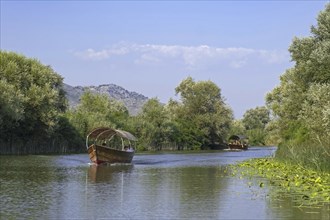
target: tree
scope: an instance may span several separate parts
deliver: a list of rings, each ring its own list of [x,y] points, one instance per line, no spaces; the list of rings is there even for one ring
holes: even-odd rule
[[[309,88],[306,99],[302,105],[302,109],[299,118],[303,123],[303,124],[308,130],[312,135],[314,137],[330,137],[330,84],[314,84]]]
[[[189,78],[184,79],[175,90],[177,94],[181,96],[181,103],[177,103],[177,121],[180,125],[180,129],[185,139],[189,140],[191,144],[199,144],[203,147],[207,147],[210,145],[222,144],[228,134],[231,121],[233,117],[231,109],[225,104],[223,99],[221,96],[221,90],[217,85],[210,81],[205,81],[195,82],[190,76]]]
[[[56,73],[48,66],[42,65],[38,60],[27,58],[21,55],[11,52],[0,51],[1,62],[0,65],[0,87],[1,91],[0,98],[0,127],[1,139],[5,140],[12,139],[14,136],[20,139],[26,139],[32,136],[51,136],[58,127],[59,115],[65,111],[66,107],[66,102],[62,85],[62,77]]]
[[[0,82],[0,92],[1,90],[0,97],[0,131],[4,132],[10,128],[13,128],[17,126],[16,123],[21,120],[23,119],[24,108],[23,104],[24,100],[24,96],[16,90],[14,86],[6,83],[5,79],[1,79]]]
[[[246,133],[246,129],[242,121],[243,120],[233,120],[232,125],[231,123],[230,135],[242,135]]]
[[[280,133],[285,141],[297,137],[302,137],[299,139],[304,140],[303,136],[309,135],[304,124],[306,124],[299,115],[304,112],[303,107],[309,93],[311,87],[315,88],[314,84],[321,85],[330,83],[330,28],[330,3],[326,7],[325,11],[321,12],[318,17],[318,26],[312,26],[311,30],[312,36],[304,38],[294,38],[289,50],[293,61],[295,61],[295,66],[284,73],[281,77],[281,82],[279,86],[274,89],[271,93],[267,94],[266,100],[269,107],[273,112],[275,116],[279,118]]]
[[[165,144],[172,144],[176,141],[175,137],[177,133],[175,124],[171,120],[169,116],[169,112],[165,105],[161,103],[157,98],[152,98],[147,101],[144,105],[141,112],[137,117],[138,124],[136,123],[138,129],[137,129],[141,142],[140,144],[144,145],[144,148],[150,148],[156,150],[161,150]]]
[[[106,95],[92,93],[91,91],[87,91],[81,96],[81,100],[77,108],[67,112],[66,116],[79,132],[82,137],[86,137],[87,133],[96,127],[100,127],[102,126],[115,128],[126,129],[126,122],[129,116],[128,111],[124,104],[110,98]]]
[[[330,4],[327,4],[325,10],[319,13],[317,20],[317,26],[311,26],[311,36],[303,38],[294,38],[289,50],[291,54],[292,59],[295,63],[294,67],[286,71],[280,78],[280,85],[266,96],[266,101],[268,106],[274,115],[279,132],[276,132],[282,142],[277,152],[278,155],[291,160],[318,168],[322,166],[314,161],[327,161],[326,157],[330,156],[330,150],[329,129],[325,126],[329,126],[329,107],[330,71]]]
[[[265,145],[266,141],[266,132],[265,130],[266,126],[270,121],[270,115],[269,110],[265,107],[255,107],[257,108],[247,110],[243,116],[242,122],[246,130],[246,134],[249,138],[249,140],[250,144],[255,145]]]
[[[245,129],[249,130],[256,129],[264,129],[270,120],[269,110],[265,107],[255,107],[257,108],[247,110],[243,116],[243,120],[242,121],[245,127]]]

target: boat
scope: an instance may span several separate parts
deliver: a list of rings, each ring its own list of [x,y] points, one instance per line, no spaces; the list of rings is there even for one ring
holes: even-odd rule
[[[248,138],[242,135],[233,135],[229,137],[228,148],[231,150],[247,150],[248,148]]]
[[[98,165],[100,164],[107,163],[111,164],[116,163],[131,163],[134,155],[135,151],[132,141],[137,141],[137,138],[129,132],[121,130],[105,127],[94,128],[87,136],[86,139],[86,146],[91,162]]]

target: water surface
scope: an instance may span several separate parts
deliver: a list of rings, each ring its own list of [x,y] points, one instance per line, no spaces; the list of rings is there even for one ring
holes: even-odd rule
[[[247,179],[232,176],[226,172],[226,166],[250,158],[272,156],[276,148],[272,147],[263,148],[253,147],[247,151],[235,152],[220,151],[201,153],[178,153],[136,154],[131,165],[122,165],[100,166],[90,165],[87,154],[56,156],[1,156],[0,176],[1,192],[0,199],[1,219],[147,219],[329,219],[329,206],[307,207],[300,207],[288,196],[278,199],[273,199],[271,189],[266,186],[262,188],[257,186],[261,178]]]

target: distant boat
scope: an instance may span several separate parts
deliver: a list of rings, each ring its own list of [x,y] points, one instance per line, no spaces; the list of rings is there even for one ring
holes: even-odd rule
[[[228,145],[229,149],[234,150],[232,149],[239,150],[247,150],[248,148],[248,138],[242,135],[232,135],[229,139]]]
[[[109,163],[131,163],[135,152],[134,147],[131,142],[138,140],[132,134],[126,131],[104,127],[100,127],[93,130],[87,135],[86,140],[86,145],[89,156],[91,161],[96,164]]]

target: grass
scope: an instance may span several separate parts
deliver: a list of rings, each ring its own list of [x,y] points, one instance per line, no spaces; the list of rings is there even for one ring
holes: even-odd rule
[[[288,162],[311,169],[315,170],[319,172],[326,172],[330,173],[330,137],[323,139],[319,139],[309,140],[305,142],[299,144],[294,141],[290,141],[280,145],[276,152],[276,158],[280,160]]]

